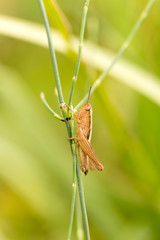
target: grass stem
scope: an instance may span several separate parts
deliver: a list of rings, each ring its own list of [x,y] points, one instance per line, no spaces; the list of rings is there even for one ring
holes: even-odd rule
[[[53,114],[55,118],[59,120],[64,121],[64,119],[60,116],[50,107],[45,98],[45,96],[43,92],[41,92],[40,97],[43,103],[48,110]]]
[[[82,240],[84,239],[84,235],[83,224],[81,210],[79,198],[79,196],[77,196],[76,201],[76,216],[77,230],[77,240]]]
[[[89,227],[88,221],[86,208],[84,195],[83,186],[81,179],[80,171],[79,167],[78,158],[76,160],[76,165],[77,179],[79,194],[79,196],[81,208],[82,215],[84,228],[85,238],[86,240],[90,240],[90,236]]]
[[[48,40],[49,48],[51,56],[52,63],[53,67],[54,74],[56,85],[57,90],[58,92],[58,96],[59,104],[63,103],[64,102],[63,97],[61,86],[61,85],[58,69],[57,62],[54,49],[51,36],[49,24],[46,13],[44,5],[43,0],[38,0],[42,16],[45,27]]]
[[[76,195],[77,186],[76,177],[76,155],[75,144],[72,143],[71,149],[72,147],[73,163],[73,178],[72,189],[73,187],[72,196],[71,209],[70,216],[69,227],[68,232],[68,236],[67,240],[70,240],[71,238],[72,229],[73,221],[75,207]]]
[[[87,0],[84,5],[82,17],[82,20],[80,33],[79,40],[79,45],[77,61],[75,70],[74,75],[72,79],[71,90],[70,92],[68,105],[71,106],[72,102],[73,93],[75,88],[75,85],[77,80],[80,64],[81,60],[82,50],[84,35],[86,23],[87,14],[90,0]]]
[[[122,45],[120,49],[115,57],[111,63],[108,67],[98,78],[94,83],[91,90],[91,96],[93,93],[96,89],[101,83],[102,81],[108,74],[116,63],[121,57],[124,53],[130,44],[135,35],[140,28],[144,21],[148,15],[152,7],[156,0],[149,0],[148,3],[142,12],[139,19],[138,20],[125,41]],[[85,96],[76,107],[75,109],[78,109],[86,102],[87,98],[88,95],[86,94]]]
[[[72,229],[74,214],[76,198],[77,187],[76,170],[76,149],[74,141],[70,141],[71,150],[73,158],[73,175],[72,192],[72,198],[71,207],[70,218],[68,232],[68,236],[67,240],[70,240],[71,238]],[[70,123],[71,129],[71,137],[75,136],[74,135],[74,121],[71,121],[71,125]],[[73,117],[73,113],[71,113],[71,118]]]

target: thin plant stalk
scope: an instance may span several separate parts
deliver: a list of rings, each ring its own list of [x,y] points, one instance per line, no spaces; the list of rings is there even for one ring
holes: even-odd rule
[[[78,75],[81,59],[82,54],[82,50],[84,35],[86,23],[87,14],[90,0],[87,0],[84,5],[82,17],[82,21],[81,26],[79,40],[79,45],[77,61],[75,70],[74,75],[72,79],[71,89],[70,92],[68,105],[71,106],[72,102],[73,93],[74,91]],[[76,152],[75,154],[72,150],[73,156],[73,183],[72,188],[73,186],[72,199],[71,210],[70,217],[70,221],[68,235],[68,240],[70,240],[72,228],[74,213],[75,204],[76,198]],[[86,239],[90,239],[86,237],[89,235],[89,227],[86,232],[85,230]],[[84,219],[85,219],[84,226],[87,224],[85,224],[87,216],[83,211]],[[78,182],[81,181],[80,176],[79,174],[79,178],[77,180]],[[83,201],[83,205],[85,205],[85,201]],[[83,209],[85,209],[85,206],[83,206]],[[79,184],[77,185],[81,185],[83,184]],[[80,198],[80,195],[79,196]],[[88,220],[87,221],[88,223]]]
[[[92,95],[93,93],[102,82],[104,79],[108,74],[114,66],[118,60],[119,60],[126,50],[130,44],[135,35],[140,28],[144,21],[148,15],[153,5],[156,1],[157,0],[149,0],[148,3],[142,12],[139,19],[138,20],[133,28],[125,41],[122,45],[120,49],[115,57],[111,63],[108,67],[98,78],[94,83],[92,87],[91,92],[90,94]],[[88,95],[86,94],[85,96],[79,103],[76,107],[75,109],[77,110],[78,109],[86,102]]]
[[[84,222],[84,224],[85,236],[86,240],[90,240],[88,222],[84,197],[83,188],[80,174],[78,161],[76,153],[74,141],[70,141],[71,150],[73,158],[73,187],[74,185],[73,192],[71,209],[70,222],[69,227],[68,236],[70,239],[71,233],[75,206],[76,190],[76,174],[77,176],[77,180],[79,188],[79,194],[81,205],[81,209]],[[51,56],[53,68],[58,95],[58,100],[60,104],[64,103],[61,85],[58,69],[56,58],[51,38],[51,35],[48,21],[45,9],[43,2],[43,0],[38,0],[39,2],[40,7],[43,20],[46,30],[48,40],[49,48]],[[69,138],[73,137],[74,126],[70,124],[70,122],[69,121],[65,121]],[[62,107],[62,113],[65,120],[67,112],[66,114],[65,108]],[[79,69],[79,66],[76,68]],[[80,56],[81,58],[81,53]]]
[[[84,235],[83,224],[81,211],[79,197],[77,197],[76,200],[76,217],[77,231],[77,240],[82,240],[84,239]]]
[[[84,5],[82,17],[82,21],[81,26],[79,40],[79,45],[77,61],[75,70],[74,75],[72,79],[71,91],[70,92],[68,105],[71,106],[73,94],[75,87],[76,82],[78,75],[81,59],[82,51],[83,42],[85,29],[86,23],[87,14],[90,0],[87,0]]]
[[[41,92],[40,97],[42,101],[45,106],[53,115],[53,116],[59,120],[64,121],[64,119],[60,116],[50,107],[45,98],[45,96],[43,92]]]
[[[77,186],[76,177],[76,157],[75,148],[75,144],[72,144],[73,165],[73,178],[72,189],[73,187],[72,195],[71,210],[70,214],[70,218],[68,232],[68,236],[67,240],[70,240],[71,239],[72,227],[73,223],[74,211],[75,207],[76,195]]]
[[[49,49],[51,57],[53,69],[55,80],[57,90],[58,94],[58,98],[59,104],[65,103],[64,102],[63,95],[61,85],[59,74],[57,62],[55,53],[52,41],[52,39],[49,24],[43,1],[44,0],[38,0],[41,12],[42,18],[43,18],[43,22],[45,26],[47,36],[49,47]],[[70,138],[71,136],[71,132],[70,125],[68,121],[65,121],[67,129],[68,135]],[[64,119],[66,119],[66,112],[64,108],[61,108]]]
[[[44,0],[38,0],[39,3],[42,16],[45,27],[48,40],[49,48],[51,55],[51,57],[53,68],[55,78],[56,86],[58,92],[58,96],[59,104],[63,103],[64,102],[63,97],[63,95],[61,85],[59,74],[57,63],[56,57],[52,41],[50,30],[49,24],[46,13],[45,8],[43,1]]]
[[[73,159],[73,175],[72,192],[72,200],[71,205],[70,218],[68,232],[68,236],[67,240],[70,240],[71,238],[72,229],[74,213],[75,208],[76,196],[77,189],[76,168],[76,150],[74,141],[72,141],[71,144],[71,148]],[[72,121],[71,124],[71,135],[74,136],[74,121]],[[73,116],[73,113],[72,114]]]
[[[79,194],[80,203],[81,207],[82,216],[84,228],[85,238],[86,240],[90,240],[90,236],[89,227],[87,213],[86,208],[84,195],[83,186],[81,179],[80,171],[79,167],[78,158],[77,158],[76,159],[76,167],[77,179]],[[77,154],[76,156],[77,157]]]

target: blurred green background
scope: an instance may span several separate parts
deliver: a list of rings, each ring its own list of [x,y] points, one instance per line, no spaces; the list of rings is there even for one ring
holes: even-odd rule
[[[72,189],[72,159],[67,138],[67,132],[63,123],[56,120],[45,108],[39,98],[40,91],[44,91],[48,101],[55,111],[60,112],[54,91],[55,85],[49,50],[36,45],[0,35],[0,239],[27,240],[54,239],[58,240],[66,239],[68,229]],[[92,145],[98,158],[105,168],[104,172],[92,171],[86,177],[82,175],[91,235],[92,240],[160,240],[160,123],[160,107],[146,97],[118,81],[110,74],[96,91],[90,101],[93,107],[93,126]],[[147,1],[141,0],[107,0],[91,0],[88,14],[85,38],[98,45],[116,53],[137,20]],[[130,63],[155,76],[160,78],[160,4],[157,2],[123,58]],[[67,0],[58,0],[59,8],[48,5],[48,11],[52,25],[65,36],[67,42],[72,34],[78,36],[79,32],[84,1]],[[0,13],[9,16],[38,23],[42,23],[39,7],[37,1],[11,0],[0,0]],[[57,53],[57,58],[65,101],[68,101],[70,87],[76,60],[76,54],[68,50],[68,53]],[[88,91],[89,87],[101,73],[96,69],[88,66],[85,58],[81,66],[73,100],[74,107]],[[72,239],[76,239],[76,222],[74,218]]]

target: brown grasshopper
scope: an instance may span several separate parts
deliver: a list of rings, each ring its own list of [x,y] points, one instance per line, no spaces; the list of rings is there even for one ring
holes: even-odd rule
[[[70,138],[68,139],[76,139],[78,142],[79,149],[80,167],[81,171],[84,172],[85,176],[87,174],[89,169],[93,170],[97,168],[99,170],[103,170],[104,168],[100,162],[98,160],[92,148],[90,143],[92,131],[92,108],[90,104],[89,105],[89,100],[91,88],[90,89],[89,91],[87,103],[81,107],[77,113],[77,114],[68,106],[66,105],[73,113],[77,121],[77,132],[76,137]]]

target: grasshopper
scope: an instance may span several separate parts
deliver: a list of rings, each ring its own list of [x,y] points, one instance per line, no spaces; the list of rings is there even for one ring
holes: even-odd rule
[[[66,105],[73,113],[76,119],[77,123],[77,132],[76,137],[70,138],[68,139],[76,139],[78,143],[79,150],[80,166],[81,171],[84,172],[85,176],[87,174],[89,169],[94,170],[94,169],[103,170],[104,168],[100,162],[98,160],[92,148],[90,143],[92,131],[92,108],[89,102],[91,87],[89,91],[87,103],[81,107],[77,113],[77,114],[68,106]]]

